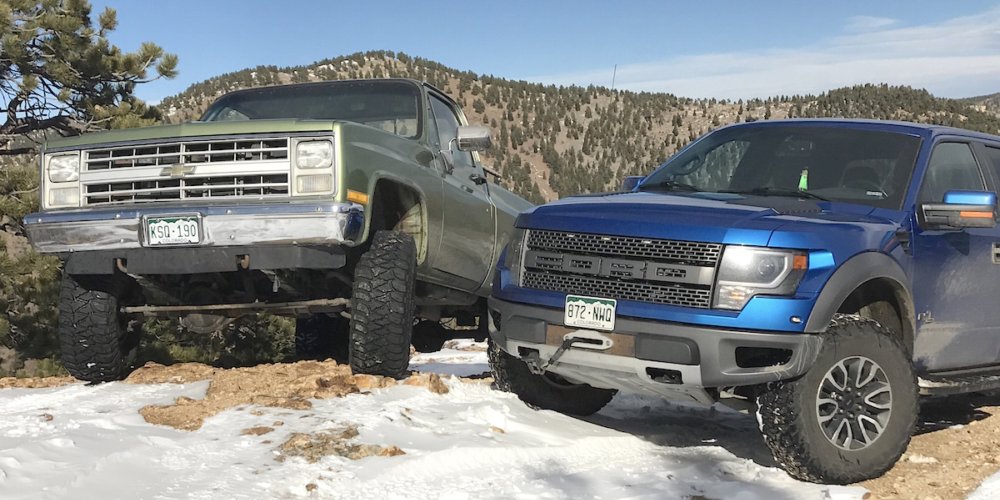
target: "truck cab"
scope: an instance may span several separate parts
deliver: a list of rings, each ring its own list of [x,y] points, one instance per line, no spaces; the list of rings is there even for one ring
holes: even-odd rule
[[[533,404],[573,413],[596,412],[620,389],[706,404],[730,397],[752,404],[775,460],[794,476],[806,480],[845,483],[882,475],[904,452],[915,424],[918,396],[947,394],[1000,386],[992,373],[1000,373],[1000,312],[995,297],[1000,285],[1000,229],[996,228],[1000,137],[947,127],[898,122],[821,119],[753,122],[719,129],[693,142],[646,177],[626,180],[630,188],[620,192],[574,197],[531,209],[517,218],[515,235],[500,263],[490,304],[496,318],[491,355],[498,380]]]

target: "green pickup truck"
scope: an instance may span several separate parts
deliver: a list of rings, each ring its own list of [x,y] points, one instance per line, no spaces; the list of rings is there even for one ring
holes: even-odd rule
[[[78,379],[95,382],[118,380],[129,372],[138,344],[137,318],[174,317],[194,332],[212,332],[243,315],[264,311],[297,318],[296,345],[300,357],[322,357],[341,347],[355,372],[399,376],[407,370],[413,328],[432,331],[446,318],[466,326],[482,325],[495,262],[511,232],[514,216],[532,205],[489,180],[476,152],[490,147],[489,129],[469,125],[457,103],[430,85],[409,79],[322,82],[241,90],[221,96],[198,122],[99,133],[48,141],[41,157],[42,210],[24,218],[28,235],[38,252],[57,255],[65,262],[59,308],[59,333],[64,366]]]

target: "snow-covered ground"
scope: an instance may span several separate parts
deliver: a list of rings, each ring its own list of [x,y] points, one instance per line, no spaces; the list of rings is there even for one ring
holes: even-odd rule
[[[170,404],[180,396],[200,399],[209,383],[140,385],[113,383],[95,386],[76,384],[55,389],[0,389],[0,499],[72,498],[76,499],[145,498],[420,498],[695,498],[746,499],[861,498],[863,488],[826,486],[797,482],[774,466],[750,416],[720,407],[704,410],[631,395],[620,395],[601,413],[584,420],[528,408],[512,395],[491,390],[489,386],[446,377],[449,393],[440,395],[421,387],[396,386],[341,398],[314,400],[311,410],[238,406],[207,419],[200,430],[189,432],[147,423],[137,411],[147,404]],[[343,428],[347,424],[358,425],[357,443],[400,447],[406,454],[392,457],[373,456],[354,461],[338,456],[325,456],[313,464],[297,457],[279,461],[278,447],[293,434]],[[449,349],[414,358],[413,369],[466,376],[487,372],[485,352]],[[242,430],[265,426],[274,430],[262,435],[245,435]]]

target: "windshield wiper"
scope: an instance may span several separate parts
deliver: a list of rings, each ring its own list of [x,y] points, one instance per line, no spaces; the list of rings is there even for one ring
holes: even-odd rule
[[[639,190],[642,191],[660,189],[670,191],[680,191],[699,192],[703,190],[693,185],[672,180],[665,180],[651,183],[645,183],[639,186]]]
[[[829,199],[807,191],[792,189],[787,189],[767,187],[758,187],[748,190],[720,190],[721,193],[726,193],[750,195],[765,196],[777,196],[803,198],[813,199],[823,201],[829,201]]]

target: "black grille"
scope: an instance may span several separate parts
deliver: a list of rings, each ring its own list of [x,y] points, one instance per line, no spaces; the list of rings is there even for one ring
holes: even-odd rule
[[[583,276],[527,271],[523,275],[522,286],[535,289],[626,300],[683,306],[698,308],[709,308],[711,304],[711,288],[696,288],[679,285],[675,286],[610,279],[606,279]]]
[[[527,239],[527,256],[521,286],[534,289],[642,302],[698,308],[711,308],[714,274],[723,249],[722,244],[538,230],[530,230]]]
[[[608,255],[618,257],[634,257],[680,263],[702,264],[715,267],[722,251],[722,244],[668,240],[562,232],[542,230],[530,230],[527,244],[528,248],[568,253],[591,255]]]

